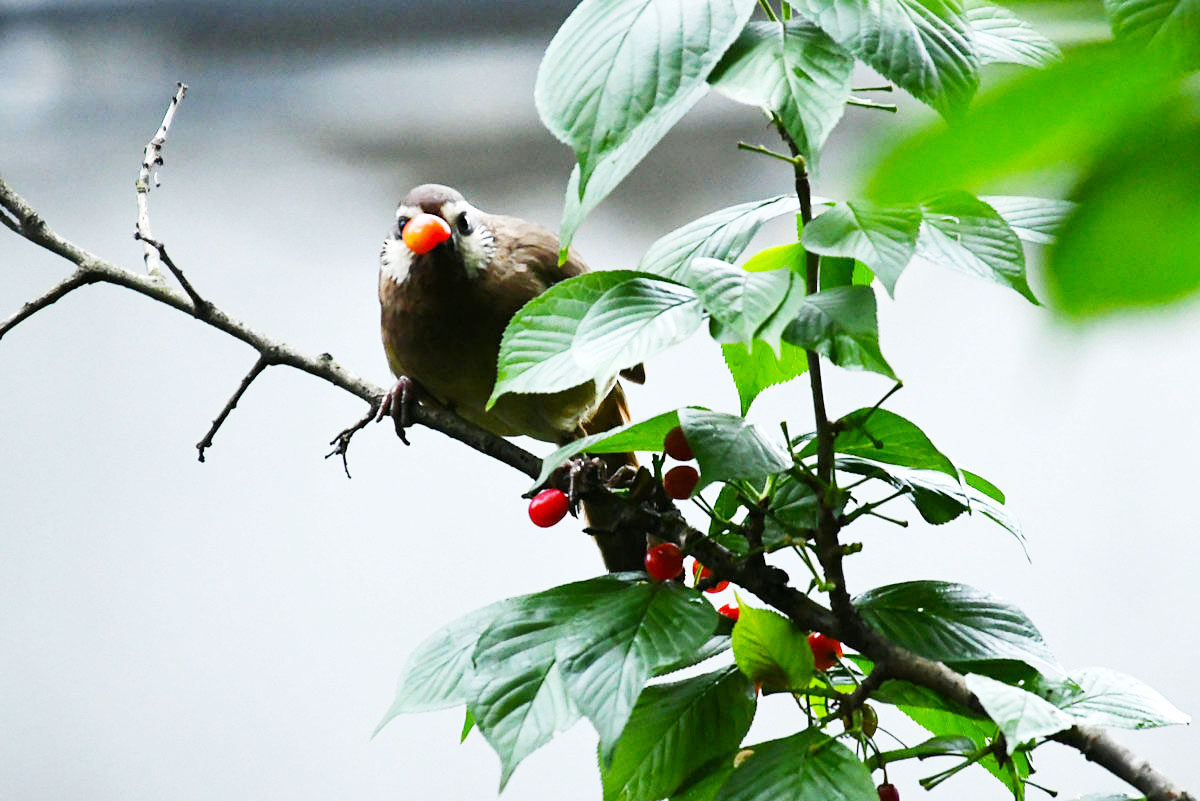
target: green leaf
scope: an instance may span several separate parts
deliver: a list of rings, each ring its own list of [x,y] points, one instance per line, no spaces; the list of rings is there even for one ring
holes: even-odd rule
[[[687,338],[698,328],[703,318],[694,294],[685,288],[656,278],[635,278],[609,290],[591,307],[579,325],[578,336],[573,348],[576,359],[587,367],[594,376],[609,376],[638,363]]]
[[[574,346],[580,325],[589,310],[610,290],[638,276],[634,271],[604,271],[583,274],[557,283],[522,307],[507,325],[500,345],[497,382],[488,404],[489,408],[502,395],[508,392],[549,392],[577,385],[593,377],[581,377],[585,371],[576,359]]]
[[[977,476],[964,472],[967,484],[977,492],[966,491],[960,483],[939,472],[911,470],[896,466],[885,467],[870,460],[856,457],[844,457],[837,460],[837,469],[880,479],[900,490],[908,490],[908,497],[926,522],[937,526],[952,521],[964,513],[980,512],[1014,535],[1024,550],[1025,539],[1019,525],[1002,506],[1004,496],[994,486]],[[996,495],[987,494],[975,486],[972,481]]]
[[[709,214],[673,231],[653,243],[642,258],[639,270],[677,280],[681,278],[691,260],[698,257],[710,257],[733,263],[743,251],[763,224],[781,215],[795,212],[800,207],[796,195],[780,195],[762,200],[738,204]]]
[[[823,291],[834,288],[848,286],[870,286],[874,279],[874,274],[866,265],[852,258],[836,257],[822,257],[820,261],[819,278],[819,290]]]
[[[1057,245],[1050,251],[1045,275],[1057,308],[1072,316],[1087,317],[1124,309],[1153,306],[1184,298],[1200,288],[1200,127],[1200,114],[1187,111],[1186,101],[1177,100],[1148,111],[1145,117],[1132,120],[1109,148],[1099,154],[1090,173],[1071,194],[1080,206],[1062,227]]]
[[[1129,121],[1171,93],[1173,84],[1164,77],[1164,69],[1150,59],[1131,60],[1126,52],[1114,47],[1087,47],[1073,52],[1060,63],[1047,69],[1028,72],[976,102],[970,112],[954,126],[934,125],[898,143],[877,165],[868,186],[868,197],[879,202],[903,202],[934,195],[951,187],[973,191],[1000,180],[1010,183],[1015,176],[1078,164],[1080,155],[1095,153]]]
[[[464,721],[460,735],[460,744],[465,741],[468,736],[475,726],[475,721],[469,709],[464,710]]]
[[[670,795],[698,768],[736,747],[749,729],[756,706],[754,688],[734,667],[679,681],[647,687],[641,694],[607,768],[601,768],[604,801],[653,801]]]
[[[722,261],[702,256],[692,260],[683,280],[696,292],[700,302],[710,315],[735,334],[741,343],[749,345],[760,329],[782,303],[791,285],[792,275],[783,271],[749,272]]]
[[[860,201],[839,203],[810,222],[803,232],[802,241],[806,248],[826,256],[852,257],[866,264],[880,279],[889,292],[893,294],[896,281],[915,253],[921,219],[921,212],[915,208],[887,208]]]
[[[1014,289],[1032,302],[1038,302],[1027,283],[1023,248],[1017,235],[999,213],[986,203],[965,192],[957,191],[942,194],[922,204],[923,218],[916,254],[937,264]]]
[[[788,619],[773,611],[753,608],[739,601],[740,613],[732,634],[732,645],[735,662],[744,675],[754,683],[770,691],[799,690],[809,685],[814,672],[813,654],[807,643],[807,632]]]
[[[471,656],[478,638],[504,610],[506,602],[502,601],[465,615],[434,633],[422,642],[411,655],[399,679],[395,699],[376,729],[376,734],[392,719],[400,714],[436,710],[467,703],[474,672]]]
[[[714,633],[703,645],[676,661],[669,664],[656,667],[652,672],[655,677],[663,676],[693,666],[729,651],[731,647],[731,638],[729,634]],[[720,625],[720,620],[718,620],[718,633]]]
[[[717,801],[878,801],[877,792],[869,772],[847,747],[828,737],[817,729],[809,729],[792,736],[752,746],[753,753],[731,776],[716,795]]]
[[[910,581],[873,589],[854,599],[854,604],[871,627],[898,644],[928,658],[952,664],[981,660],[1003,659],[1023,661],[1046,675],[1059,676],[1063,672],[1034,625],[1018,608],[966,585],[935,581]]]
[[[1164,54],[1183,71],[1200,70],[1200,0],[1105,0],[1104,6],[1111,23],[1114,35],[1117,39],[1133,42]]]
[[[944,115],[952,115],[965,107],[977,89],[979,61],[975,55],[961,6],[956,0],[801,0],[792,5],[814,21],[836,41],[885,77]]]
[[[738,102],[759,106],[776,113],[808,164],[812,165],[831,130],[841,117],[850,94],[850,76],[855,59],[820,29],[807,20],[797,18],[782,22],[750,22],[729,49],[710,77],[710,82],[717,91]]]
[[[977,490],[985,496],[1002,504],[1006,502],[1005,495],[1001,490],[979,475],[963,470],[962,475],[967,485]]]
[[[748,272],[764,272],[786,268],[802,271],[804,266],[805,252],[803,247],[799,242],[768,248],[756,254],[741,267]]]
[[[646,682],[656,670],[670,666],[690,657],[707,641],[717,624],[717,613],[698,591],[670,583],[650,582],[633,584],[600,599],[586,612],[575,617],[558,640],[557,653],[558,665],[572,699],[593,724],[599,734],[601,756],[607,760]]]
[[[557,661],[557,643],[575,616],[607,596],[622,591],[641,574],[613,574],[557,587],[540,593],[511,599],[479,638],[473,654],[475,670],[468,707],[479,729],[501,759],[501,790],[521,760],[579,719],[579,711],[568,695]]]
[[[1074,726],[1072,718],[1049,702],[1025,690],[976,674],[967,674],[964,678],[969,688],[1004,734],[1007,752],[1011,755],[1017,746],[1039,737],[1046,737]]]
[[[1190,717],[1180,711],[1156,691],[1135,678],[1106,668],[1093,667],[1071,672],[1067,680],[1060,682],[1047,682],[1039,694],[1079,722],[1099,726],[1133,729],[1141,729],[1190,723]]]
[[[697,771],[697,775],[689,776],[685,784],[670,797],[670,801],[713,801],[720,788],[728,779],[735,769],[733,763],[737,752],[732,752],[720,757]]]
[[[568,17],[548,47],[536,77],[535,100],[541,120],[552,133],[575,151],[579,168],[572,181],[574,195],[580,202],[573,211],[569,202],[561,244],[566,248],[584,210],[600,201],[705,93],[707,76],[744,25],[755,5],[752,0],[726,2],[681,0],[584,0]]]
[[[986,196],[979,198],[995,210],[1009,225],[1021,240],[1039,244],[1052,244],[1063,222],[1076,206],[1069,201],[1017,196]]]
[[[839,432],[834,439],[834,450],[839,453],[866,458],[874,461],[914,468],[940,471],[957,479],[958,471],[950,460],[940,452],[917,426],[899,415],[882,408],[863,408],[845,415],[839,422]],[[810,456],[816,453],[816,444],[814,440],[807,445],[801,455]]]
[[[829,359],[832,363],[845,368],[869,370],[896,379],[895,375],[880,351],[875,296],[871,288],[862,286],[850,286],[825,290],[808,296],[792,323],[784,330],[783,340],[806,350],[811,350]]]
[[[1037,31],[1028,23],[1009,10],[998,6],[983,5],[966,9],[964,16],[968,27],[968,35],[981,64],[1000,63],[1016,64],[1034,67],[1045,67],[1061,59],[1063,54],[1051,41]]]
[[[740,403],[740,412],[744,417],[753,402],[763,390],[775,385],[789,381],[803,374],[807,369],[807,360],[804,350],[786,342],[782,343],[781,354],[778,358],[768,345],[761,340],[755,340],[751,349],[739,343],[721,345],[724,359],[737,389]]]
[[[644,421],[629,424],[575,440],[559,448],[543,459],[541,472],[532,487],[541,487],[554,471],[568,460],[580,453],[620,453],[638,451],[662,452],[666,433],[680,425],[677,411],[670,411]]]
[[[700,486],[716,481],[726,481],[740,479],[760,479],[789,468],[793,460],[781,441],[765,436],[752,424],[737,416],[691,408],[679,409],[679,420],[687,440],[696,458],[701,473]]]

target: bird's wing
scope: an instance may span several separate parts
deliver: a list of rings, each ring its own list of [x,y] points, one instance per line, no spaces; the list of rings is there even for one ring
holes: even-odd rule
[[[499,215],[490,215],[489,222],[499,249],[492,262],[501,269],[528,272],[541,285],[539,292],[563,279],[576,276],[588,270],[573,249],[569,250],[567,259],[560,267],[558,260],[560,241],[554,233],[543,227],[521,219]]]

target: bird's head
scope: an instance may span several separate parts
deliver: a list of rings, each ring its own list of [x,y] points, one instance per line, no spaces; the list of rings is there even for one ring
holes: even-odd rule
[[[395,222],[381,251],[381,267],[385,275],[397,283],[403,283],[415,269],[457,270],[469,280],[486,270],[496,250],[493,234],[488,225],[487,215],[474,207],[456,189],[436,184],[423,184],[411,190],[397,208]]]

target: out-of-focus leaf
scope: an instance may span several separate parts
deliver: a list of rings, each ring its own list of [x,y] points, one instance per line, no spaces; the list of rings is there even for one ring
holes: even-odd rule
[[[1152,52],[1162,53],[1181,69],[1187,71],[1200,69],[1200,0],[1105,0],[1104,6],[1110,20],[1115,37],[1145,46]]]

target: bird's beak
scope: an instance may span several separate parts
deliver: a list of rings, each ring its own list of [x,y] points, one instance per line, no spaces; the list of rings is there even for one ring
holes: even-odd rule
[[[442,218],[432,214],[422,213],[408,221],[401,232],[402,238],[406,245],[414,254],[419,255],[427,253],[451,237],[451,230],[448,224]]]

